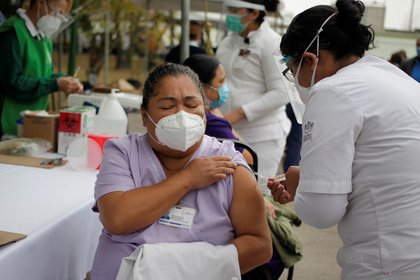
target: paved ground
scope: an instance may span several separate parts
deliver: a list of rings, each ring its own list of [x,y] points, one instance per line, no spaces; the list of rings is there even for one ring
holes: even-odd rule
[[[296,264],[294,270],[294,275],[293,280],[340,280],[340,269],[337,264],[335,258],[337,250],[341,245],[341,241],[338,236],[336,226],[328,229],[317,229],[303,223],[300,227],[296,228],[296,231],[300,238],[303,245],[303,259]],[[287,278],[287,269],[279,279],[286,280]]]

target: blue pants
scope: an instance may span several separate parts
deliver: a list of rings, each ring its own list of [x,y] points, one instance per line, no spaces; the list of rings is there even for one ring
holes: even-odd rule
[[[286,146],[284,163],[283,167],[285,173],[289,167],[293,165],[299,165],[300,159],[300,153],[302,145],[302,127],[296,120],[292,107],[289,102],[286,107],[286,113],[292,124],[291,129],[286,141]]]

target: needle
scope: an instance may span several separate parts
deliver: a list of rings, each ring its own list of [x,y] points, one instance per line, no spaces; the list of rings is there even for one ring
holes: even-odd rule
[[[281,177],[272,181],[275,182],[282,182],[286,181],[286,178],[285,177]]]

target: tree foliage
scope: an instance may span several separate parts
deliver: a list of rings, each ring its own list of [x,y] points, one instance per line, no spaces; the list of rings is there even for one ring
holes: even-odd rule
[[[171,13],[162,11],[148,11],[143,7],[135,3],[135,0],[110,0],[110,48],[113,54],[117,56],[117,68],[130,65],[131,57],[135,55],[142,57],[148,54],[151,61],[162,48],[162,36],[169,27],[167,22],[171,22]],[[107,0],[91,0],[81,12],[80,17],[80,25],[85,34],[90,38],[90,54],[89,73],[98,74],[104,63],[105,51],[105,40],[106,22]]]

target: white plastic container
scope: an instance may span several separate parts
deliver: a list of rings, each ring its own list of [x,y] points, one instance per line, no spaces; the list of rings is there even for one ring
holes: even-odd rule
[[[115,94],[116,91],[119,91],[116,89],[112,89],[108,97],[104,99],[101,105],[99,110],[98,115],[95,116],[92,131],[93,133],[97,132],[110,135],[117,136],[122,136],[127,134],[128,119],[126,114],[122,106],[119,102]]]

